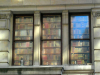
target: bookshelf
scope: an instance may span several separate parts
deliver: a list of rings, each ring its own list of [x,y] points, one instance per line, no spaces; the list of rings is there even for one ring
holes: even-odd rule
[[[13,65],[18,66],[22,65],[20,63],[22,57],[23,61],[23,66],[31,66],[33,63],[33,15],[14,15],[14,32],[15,30],[14,34],[13,45],[14,43],[13,52],[13,57],[14,55],[13,60],[14,58],[13,62]]]
[[[41,40],[42,38],[41,43],[42,43],[41,48],[41,65],[61,65],[61,14],[55,14],[57,15],[51,14],[42,14],[42,32],[41,30],[42,34],[42,36]]]
[[[44,15],[43,18],[43,25],[42,32],[43,36],[42,34],[42,39],[61,39],[61,16],[59,15],[49,15],[51,16]]]
[[[79,13],[73,14],[75,13],[70,13],[70,64],[74,65],[78,64],[79,65],[87,65],[85,64],[90,63],[91,59],[90,58],[91,54],[90,53],[90,44],[91,46],[90,41],[90,23],[89,18],[90,20],[89,16],[90,17],[89,13],[83,14],[85,13],[81,14]]]
[[[16,21],[15,28],[15,40],[32,40],[33,38],[33,17],[31,16],[20,16],[22,17],[16,16],[16,20],[14,21]]]

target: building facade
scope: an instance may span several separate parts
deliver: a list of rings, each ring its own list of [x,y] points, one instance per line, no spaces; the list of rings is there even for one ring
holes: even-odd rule
[[[99,75],[100,73],[100,68],[99,70],[100,64],[100,53],[99,55],[100,49],[100,45],[99,47],[100,41],[100,37],[99,33],[100,27],[100,1],[98,0],[0,0],[0,75]]]

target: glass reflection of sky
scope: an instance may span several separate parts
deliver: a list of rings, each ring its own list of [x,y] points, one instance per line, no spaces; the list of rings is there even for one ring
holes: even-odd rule
[[[87,16],[71,16],[71,29],[72,27],[71,31],[71,35],[72,33],[71,38],[77,39],[88,38],[89,38],[89,17]]]

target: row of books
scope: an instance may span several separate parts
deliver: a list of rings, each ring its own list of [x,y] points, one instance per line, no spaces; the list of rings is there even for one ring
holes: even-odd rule
[[[32,61],[24,61],[24,66],[31,66],[32,65]],[[14,61],[14,65],[16,66],[20,66],[20,64],[21,66],[20,61]]]
[[[22,43],[15,43],[15,48],[17,47],[21,48],[19,47],[32,47],[33,45],[33,43],[31,42],[22,42],[24,43],[20,42]]]
[[[71,28],[89,28],[89,22],[88,21],[86,22],[72,22],[71,24]]]
[[[42,59],[45,60],[61,60],[61,56],[59,55],[55,55],[57,54],[53,55],[52,54],[48,55],[48,54],[43,55],[42,53]]]
[[[86,21],[89,21],[89,16],[71,16],[71,22],[77,22],[84,21],[82,22]]]
[[[71,64],[75,65],[73,64],[78,64],[82,65],[83,63],[83,65],[87,64],[87,60],[73,60],[72,59]]]
[[[15,54],[32,54],[32,49],[15,49]]]
[[[47,48],[49,49],[44,49],[42,50],[42,54],[60,54],[61,53],[61,49],[59,48],[50,48],[52,49]]]
[[[33,18],[31,17],[16,17],[16,23],[33,23]]]
[[[70,36],[72,37],[70,38],[75,39],[84,39],[89,38],[89,35],[87,34],[80,34],[82,35],[78,34],[74,34]]]
[[[89,46],[89,41],[71,41],[71,46]]]
[[[33,34],[33,30],[16,30],[15,32],[15,36],[32,36]]]
[[[43,35],[56,35],[60,36],[61,34],[61,30],[59,29],[45,29],[47,30],[43,30]]]
[[[45,22],[47,23],[43,23],[43,28],[56,28],[54,29],[58,28],[61,28],[61,23],[53,23]]]
[[[61,17],[59,16],[43,16],[43,22],[61,22]]]
[[[43,39],[61,39],[61,37],[57,35],[43,35]]]
[[[71,47],[71,53],[75,53],[73,52],[78,53],[83,53],[81,52],[88,53],[89,51],[89,47],[78,47],[80,48],[76,47]]]
[[[15,40],[32,40],[34,38],[31,36],[23,36],[25,37],[21,36],[15,36]]]
[[[71,59],[89,59],[89,54],[73,54],[75,53],[71,54]]]
[[[25,29],[33,29],[33,24],[18,24],[17,26],[17,23],[15,28],[16,30]]]
[[[43,65],[61,65],[61,61],[53,61],[43,60],[42,64],[43,62]]]
[[[58,41],[43,41],[43,47],[61,47],[61,43]]]
[[[89,29],[72,29],[71,32],[71,34],[89,34]]]
[[[22,57],[24,61],[31,60],[32,60],[32,54],[30,55],[24,54],[26,55],[17,55],[17,53],[15,53],[14,60],[17,61],[15,60],[20,61]]]

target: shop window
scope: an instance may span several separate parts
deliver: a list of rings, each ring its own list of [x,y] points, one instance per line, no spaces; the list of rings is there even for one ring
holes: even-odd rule
[[[61,50],[62,46],[61,47],[62,43],[61,45],[62,41],[61,32],[62,25],[61,27],[61,14],[55,14],[57,15],[53,14],[42,14],[42,25],[41,29],[42,27],[41,31],[42,35],[41,40],[41,65],[61,65],[61,56],[62,58],[61,54]]]
[[[91,41],[90,30],[91,32],[90,27],[90,13],[84,13],[83,14],[81,13],[82,14],[78,13],[75,14],[71,13],[69,16],[70,18],[69,22],[70,24],[69,29],[70,27],[69,31],[70,29],[70,35],[68,36],[70,36],[69,40],[70,46],[70,64],[74,64],[74,65],[78,64],[79,66],[79,64],[83,65],[87,64],[91,62],[91,58],[90,60],[91,56],[91,42],[90,44]]]
[[[33,15],[14,15],[14,26],[13,30],[14,28],[13,41],[13,63],[12,64],[16,66],[28,66],[33,65],[33,45],[34,41],[33,36],[34,38],[33,33],[33,28],[34,30],[33,25]]]

